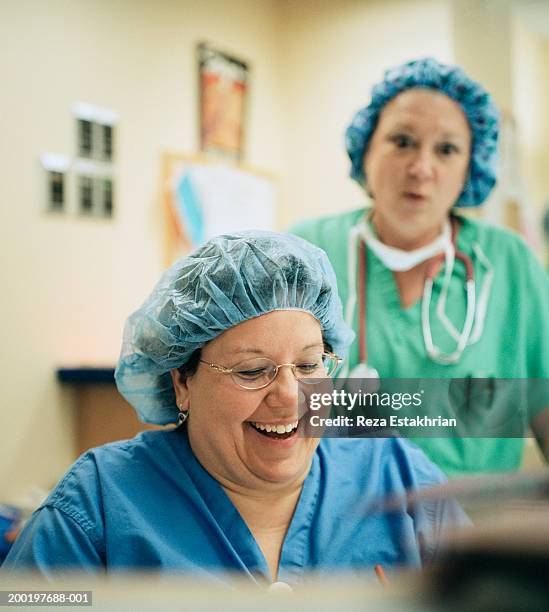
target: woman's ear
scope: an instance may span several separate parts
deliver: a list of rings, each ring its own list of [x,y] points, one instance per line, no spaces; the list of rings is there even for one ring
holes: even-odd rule
[[[188,411],[190,403],[189,390],[187,382],[188,379],[184,381],[181,380],[181,375],[178,369],[174,369],[170,371],[171,375],[175,393],[177,406],[180,411]]]

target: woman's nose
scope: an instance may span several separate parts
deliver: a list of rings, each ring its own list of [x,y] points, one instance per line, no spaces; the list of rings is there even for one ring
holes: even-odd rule
[[[435,161],[431,152],[425,149],[420,149],[415,152],[414,157],[410,162],[408,169],[409,174],[413,177],[420,180],[427,180],[433,178],[435,171]]]
[[[294,374],[293,368],[289,365],[285,365],[281,367],[280,366],[276,377],[269,387],[269,395],[272,396],[272,400],[283,404],[296,403],[298,397],[299,383]]]

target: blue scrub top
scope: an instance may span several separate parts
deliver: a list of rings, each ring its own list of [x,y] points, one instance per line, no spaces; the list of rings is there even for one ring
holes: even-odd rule
[[[114,443],[88,451],[74,464],[40,508],[35,511],[11,550],[1,570],[36,570],[49,577],[69,572],[131,571],[181,572],[218,579],[229,573],[240,573],[259,583],[272,582],[267,563],[248,527],[221,486],[196,460],[189,443],[185,425],[175,430],[145,431],[131,440]],[[391,493],[398,494],[444,481],[444,476],[415,445],[401,439],[321,439],[282,547],[278,579],[293,585],[303,580],[307,572],[326,573],[364,571],[381,563],[385,569],[394,566],[420,566],[423,559],[436,553],[436,538],[448,524],[463,520],[463,512],[454,504],[436,500],[413,510],[407,509],[404,498],[391,513],[369,512],[377,500]],[[421,555],[417,541],[422,541]]]

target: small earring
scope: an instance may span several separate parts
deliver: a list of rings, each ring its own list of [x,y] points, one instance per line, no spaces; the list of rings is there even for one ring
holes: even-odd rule
[[[178,419],[177,424],[179,426],[183,424],[187,419],[188,417],[189,411],[183,409],[183,403],[182,403],[178,405],[179,409]]]

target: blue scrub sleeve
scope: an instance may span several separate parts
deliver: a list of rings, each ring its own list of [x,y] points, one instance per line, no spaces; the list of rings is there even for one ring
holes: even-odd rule
[[[77,521],[62,510],[54,507],[46,506],[36,511],[15,542],[2,566],[2,571],[16,571],[27,570],[31,572],[36,571],[49,578],[76,572],[85,573],[95,573],[104,566],[102,559],[90,537]]]

